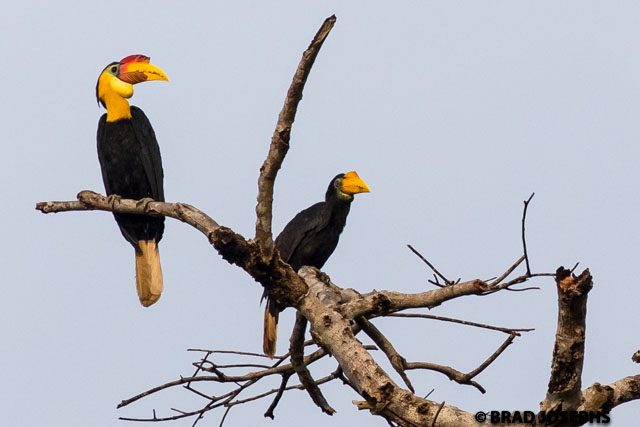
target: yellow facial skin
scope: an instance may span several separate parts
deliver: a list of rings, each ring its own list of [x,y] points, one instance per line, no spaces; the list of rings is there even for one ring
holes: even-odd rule
[[[126,99],[130,98],[133,94],[133,85],[129,83],[123,81],[117,77],[107,74],[108,83],[110,88],[114,92],[118,95]]]
[[[157,80],[169,81],[167,75],[159,68],[146,62],[130,62],[120,64],[116,63],[109,66],[103,71],[99,78],[98,85],[98,97],[105,104],[107,111],[107,121],[111,122],[122,119],[131,119],[130,106],[126,99],[130,98],[133,94],[133,84],[146,81]]]
[[[345,174],[342,180],[341,192],[351,195],[366,192],[370,192],[368,185],[361,179],[355,171],[350,171]]]

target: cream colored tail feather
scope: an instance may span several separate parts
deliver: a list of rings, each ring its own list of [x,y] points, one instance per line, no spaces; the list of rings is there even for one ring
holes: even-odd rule
[[[263,352],[271,358],[275,357],[274,356],[276,351],[277,331],[277,317],[272,314],[270,308],[269,300],[268,300],[265,308],[264,317],[263,345]]]
[[[141,304],[146,307],[151,305],[158,301],[163,289],[163,279],[158,247],[155,240],[145,241],[141,239],[138,243],[140,250],[139,254],[136,250],[136,283],[137,291]]]

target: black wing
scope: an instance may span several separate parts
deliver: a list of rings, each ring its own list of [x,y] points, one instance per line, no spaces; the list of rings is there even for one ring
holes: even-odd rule
[[[279,252],[282,259],[288,263],[292,255],[306,236],[313,233],[317,233],[328,225],[331,215],[325,202],[319,202],[300,212],[288,223],[276,239],[275,244]]]
[[[100,159],[100,155],[102,151],[101,145],[105,139],[105,126],[107,115],[106,113],[101,116],[99,121],[97,133],[98,152],[101,168],[101,172],[104,185],[107,196],[113,193],[108,176],[107,168],[103,164],[102,160]]]
[[[111,122],[106,121],[106,114],[102,116],[99,122],[97,135],[98,143],[98,155],[104,184],[107,195],[117,194],[124,198],[139,199],[150,197],[159,201],[164,201],[163,180],[163,175],[159,148],[152,128],[147,118],[140,109],[132,107],[132,119],[122,119]],[[159,242],[162,237],[164,226],[164,217],[151,217],[129,214],[114,214],[116,220],[124,237],[138,250],[138,240],[155,240]]]
[[[159,146],[153,129],[148,119],[143,111],[137,107],[131,106],[132,121],[134,130],[136,134],[136,138],[140,144],[140,151],[143,166],[151,187],[152,193],[152,198],[157,201],[165,201],[163,185],[163,173],[161,156]]]

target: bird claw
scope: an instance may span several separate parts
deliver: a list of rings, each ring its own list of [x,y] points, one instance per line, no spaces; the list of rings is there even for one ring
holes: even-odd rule
[[[122,198],[120,195],[116,194],[112,194],[108,196],[107,197],[107,201],[111,207],[112,208],[116,207],[115,206],[116,201],[117,202],[119,203]]]
[[[331,280],[328,274],[325,273],[321,271],[318,271],[317,278],[324,283],[328,285],[329,283],[330,285]]]
[[[149,211],[149,205],[151,202],[155,202],[154,198],[146,197],[141,199],[136,202],[136,207],[144,206],[143,207],[144,211],[147,212]]]

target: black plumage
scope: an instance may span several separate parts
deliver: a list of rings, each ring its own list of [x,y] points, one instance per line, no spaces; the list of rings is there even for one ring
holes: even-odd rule
[[[123,198],[136,199],[151,198],[157,201],[164,201],[163,174],[160,151],[153,128],[143,111],[137,107],[131,106],[131,119],[124,118],[111,122],[107,122],[107,114],[102,115],[99,122],[97,136],[99,160],[104,184],[107,195],[117,194]],[[139,251],[138,242],[151,240],[160,241],[164,230],[164,216],[154,217],[144,215],[124,214],[113,214],[124,237]]]
[[[283,260],[290,264],[295,271],[304,265],[322,268],[325,263],[336,248],[341,234],[345,226],[353,196],[340,198],[334,184],[337,180],[342,178],[345,174],[338,174],[331,182],[325,195],[325,201],[319,202],[300,212],[288,223],[276,239],[275,244]]]
[[[296,271],[305,265],[322,268],[337,246],[341,234],[346,224],[346,220],[355,194],[369,191],[368,187],[354,171],[343,174],[339,174],[332,179],[326,192],[324,201],[315,204],[297,214],[285,227],[275,241],[275,245],[282,259],[288,263]],[[278,315],[281,309],[275,302],[267,297],[264,319],[263,351],[272,358],[275,353]]]

